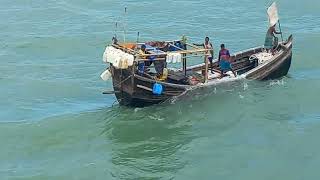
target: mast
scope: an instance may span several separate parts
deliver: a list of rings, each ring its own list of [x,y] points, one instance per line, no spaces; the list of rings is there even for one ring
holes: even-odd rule
[[[124,30],[124,36],[123,34],[124,44],[126,41],[126,17],[127,11],[127,7],[125,7],[124,16],[124,24],[123,22]]]

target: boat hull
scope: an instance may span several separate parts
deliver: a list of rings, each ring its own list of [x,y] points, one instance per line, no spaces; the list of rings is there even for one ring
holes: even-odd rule
[[[154,85],[156,81],[147,79],[149,78],[134,74],[131,68],[125,70],[117,69],[111,66],[111,70],[113,77],[113,84],[115,95],[120,105],[136,107],[140,107],[149,106],[154,104],[158,104],[167,100],[175,96],[178,96],[186,91],[187,86],[173,86],[167,83],[157,82],[157,83],[162,85],[164,93],[158,95],[154,94],[152,90]]]
[[[288,74],[288,72],[291,66],[292,57],[292,53],[287,57],[285,58],[283,62],[279,65],[279,67],[277,68],[261,80],[268,80],[277,79],[282,77]]]

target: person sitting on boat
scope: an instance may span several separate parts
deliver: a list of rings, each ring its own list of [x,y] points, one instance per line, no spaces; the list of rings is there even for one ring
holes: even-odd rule
[[[142,44],[139,51],[139,53],[141,57],[143,56],[144,57],[143,55],[145,54],[147,54],[147,51],[146,51],[146,45],[144,44]],[[141,55],[142,55],[142,56]]]
[[[141,47],[139,51],[140,57],[144,59],[148,59],[148,57],[144,55],[149,53],[146,51],[146,45],[142,44],[144,45],[141,45]],[[152,63],[151,59],[150,61],[144,61],[145,66],[150,66]]]
[[[205,40],[205,42],[201,44],[193,44],[197,46],[202,46],[206,49],[210,49],[210,52],[208,56],[208,59],[210,63],[211,72],[213,72],[213,65],[214,51],[214,47],[212,43],[210,41],[209,37],[206,37]]]
[[[140,59],[144,59],[144,61],[142,61],[141,60],[138,64],[138,71],[141,73],[143,73],[150,70],[148,68],[152,63],[152,61],[146,61],[145,60],[149,57],[145,55],[148,54],[146,50],[146,45],[142,44],[144,45],[141,45],[139,52],[139,55]]]
[[[275,43],[274,39],[278,38],[274,35],[277,34],[282,34],[282,32],[277,32],[275,27],[276,25],[276,24],[272,26],[271,26],[268,30],[266,34],[265,40],[264,47],[267,51],[271,50],[271,51],[274,55],[274,50],[273,48],[275,44],[274,41]]]
[[[118,44],[118,41],[115,35],[113,38],[112,36],[112,44]]]
[[[230,70],[233,72],[234,76],[236,76],[236,74],[234,70],[232,68],[230,61],[231,60],[229,50],[225,48],[225,45],[223,44],[221,44],[221,50],[219,51],[219,55],[218,59],[221,73],[221,77],[223,77],[224,73]]]
[[[153,62],[156,73],[156,79],[163,81],[167,79],[167,75],[165,75],[164,71],[166,68],[166,61],[164,60],[157,60]]]

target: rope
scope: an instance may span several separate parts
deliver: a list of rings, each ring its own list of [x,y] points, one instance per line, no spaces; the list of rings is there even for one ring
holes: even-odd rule
[[[128,76],[128,77],[117,84],[114,86],[119,87],[120,83],[121,84],[130,78],[131,78],[132,75]]]
[[[118,99],[120,100],[115,100],[112,104],[112,108],[117,102],[121,103],[119,102],[123,99]]]

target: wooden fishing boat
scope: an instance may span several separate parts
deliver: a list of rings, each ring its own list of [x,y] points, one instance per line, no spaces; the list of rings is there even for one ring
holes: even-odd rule
[[[181,96],[191,90],[204,87],[211,88],[219,84],[246,79],[263,80],[276,79],[286,75],[290,68],[292,56],[292,47],[293,39],[291,34],[287,40],[275,43],[272,52],[268,51],[262,46],[249,49],[231,55],[230,60],[233,69],[237,75],[235,76],[228,72],[225,75],[220,69],[218,59],[213,60],[213,64],[209,66],[208,57],[211,49],[206,49],[187,42],[184,36],[181,40],[169,41],[158,41],[139,43],[115,43],[107,47],[104,56],[104,61],[111,64],[106,71],[101,75],[102,79],[107,80],[109,75],[112,77],[113,87],[113,91],[106,91],[105,94],[114,93],[120,105],[140,107],[161,103],[176,97]],[[182,67],[169,68],[171,62],[178,62]],[[198,62],[201,57],[201,63],[189,67],[186,62]],[[138,51],[143,46],[147,47],[144,52]],[[278,21],[277,17],[272,17],[268,20],[276,19]],[[270,25],[274,26],[274,22]]]
[[[120,105],[140,107],[160,103],[177,96],[180,96],[192,89],[203,87],[213,87],[218,84],[245,79],[266,80],[279,78],[287,74],[291,64],[292,54],[292,35],[286,41],[278,43],[275,49],[274,55],[267,53],[263,47],[258,47],[235,53],[231,56],[233,69],[237,74],[236,78],[230,74],[223,77],[221,76],[217,59],[213,64],[213,71],[212,73],[207,60],[200,64],[188,67],[186,66],[188,58],[203,56],[206,60],[208,49],[195,48],[192,44],[185,43],[193,49],[188,50],[179,50],[174,53],[179,53],[183,56],[181,69],[170,69],[166,80],[158,80],[155,72],[147,72],[139,73],[138,64],[139,61],[148,61],[148,59],[143,59],[131,49],[127,48],[129,44],[111,45],[115,48],[128,53],[132,53],[135,57],[133,65],[126,68],[119,68],[111,64],[108,70],[111,74],[113,83],[114,93]],[[155,57],[152,61],[165,61],[166,57],[172,51],[160,51],[162,52],[146,54],[149,57]],[[162,90],[160,93],[154,92],[155,85],[161,86]],[[172,45],[178,41],[166,42]]]

